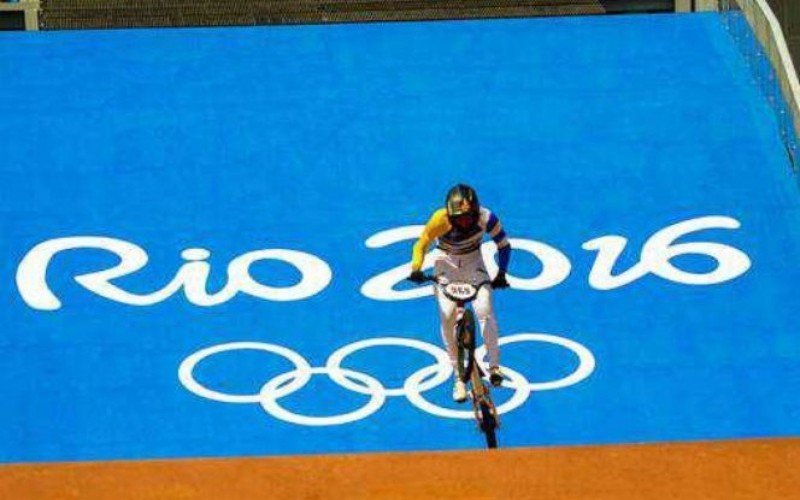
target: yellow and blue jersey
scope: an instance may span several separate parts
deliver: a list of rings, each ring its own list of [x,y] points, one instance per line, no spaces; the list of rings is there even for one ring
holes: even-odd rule
[[[435,211],[425,226],[420,237],[413,248],[412,259],[412,270],[417,271],[421,269],[425,255],[433,241],[437,240],[437,247],[447,254],[453,255],[466,254],[479,249],[484,235],[488,233],[500,251],[500,270],[505,272],[510,251],[510,246],[502,224],[496,215],[487,208],[481,206],[478,221],[475,227],[465,230],[451,225],[447,215],[447,211],[443,208]]]

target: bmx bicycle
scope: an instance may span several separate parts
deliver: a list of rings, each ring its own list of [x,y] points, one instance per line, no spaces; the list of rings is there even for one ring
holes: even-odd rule
[[[458,351],[457,375],[467,386],[475,417],[479,429],[484,435],[488,449],[497,448],[497,440],[496,431],[500,425],[499,416],[495,405],[492,400],[489,386],[483,380],[485,373],[475,358],[476,340],[476,330],[474,312],[466,306],[474,300],[482,286],[491,286],[491,281],[484,281],[476,285],[467,282],[447,281],[438,276],[426,275],[425,281],[434,283],[444,295],[456,304],[456,320],[455,329]]]

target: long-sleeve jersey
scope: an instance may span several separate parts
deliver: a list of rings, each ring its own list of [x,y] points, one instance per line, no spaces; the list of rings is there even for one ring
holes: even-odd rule
[[[425,255],[430,245],[434,240],[438,240],[437,247],[447,254],[465,254],[479,249],[483,239],[483,235],[488,233],[497,246],[499,254],[499,268],[501,272],[505,272],[508,266],[511,248],[501,222],[489,209],[481,206],[478,224],[469,230],[462,230],[451,225],[445,208],[437,210],[428,221],[420,237],[413,248],[412,259],[412,270],[417,271],[421,269]]]

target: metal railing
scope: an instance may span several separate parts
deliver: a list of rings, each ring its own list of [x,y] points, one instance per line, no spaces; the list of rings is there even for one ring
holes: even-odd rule
[[[727,29],[742,52],[752,71],[753,76],[775,113],[781,136],[792,166],[796,173],[800,169],[800,161],[797,136],[800,136],[800,84],[785,38],[778,21],[766,0],[718,0],[719,11]]]
[[[132,27],[253,25],[418,20],[602,14],[606,12],[603,3],[608,0],[42,0],[42,30]]]

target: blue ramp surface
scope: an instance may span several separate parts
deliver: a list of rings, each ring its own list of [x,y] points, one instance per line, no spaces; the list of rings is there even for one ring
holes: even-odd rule
[[[716,14],[301,27],[73,32],[0,35],[0,186],[0,316],[0,462],[294,454],[474,448],[483,444],[467,408],[452,403],[432,293],[405,283],[412,241],[451,185],[462,180],[476,186],[483,203],[500,217],[513,244],[510,290],[494,294],[509,382],[494,393],[502,413],[501,446],[532,446],[798,435],[800,427],[800,359],[796,315],[800,229],[797,191],[772,114]],[[494,258],[493,243],[486,242],[487,261]]]

